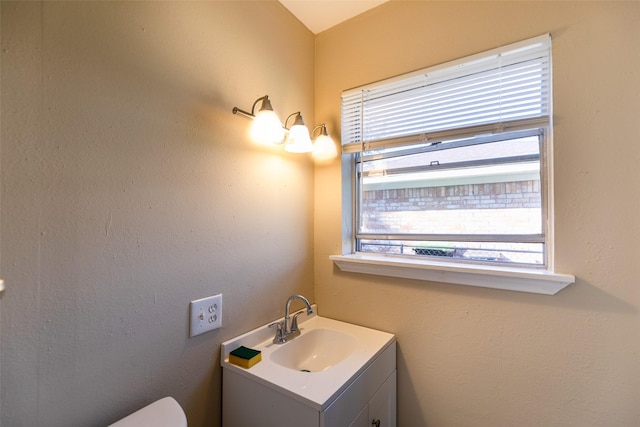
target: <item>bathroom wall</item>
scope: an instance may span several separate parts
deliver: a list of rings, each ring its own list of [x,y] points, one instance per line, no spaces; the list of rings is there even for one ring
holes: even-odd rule
[[[249,120],[230,113],[234,106],[249,110],[254,100],[268,93],[281,118],[300,109],[310,125],[313,117],[313,35],[277,2],[2,2],[2,59],[1,270],[8,287],[2,298],[1,424],[7,427],[104,426],[162,396],[173,395],[186,410],[189,426],[220,426],[221,373],[218,354],[220,342],[283,315],[285,297],[300,292],[313,299],[313,166],[309,157],[284,153],[281,149],[256,147],[247,139]],[[223,296],[223,328],[194,338],[188,338],[188,301],[222,292]]]
[[[640,197],[640,2],[468,2],[392,1],[316,36],[315,121],[329,121],[334,129],[340,122],[340,92],[349,88],[549,32],[553,38],[555,217],[557,271],[576,275],[577,281],[555,297],[339,272],[327,257],[341,251],[340,161],[315,168],[315,292],[321,314],[392,332],[398,337],[398,425],[403,427],[492,426],[640,426],[640,372],[640,264],[638,260]]]
[[[0,291],[0,427],[2,423],[2,416],[1,393],[2,388],[1,373],[2,347],[1,341],[2,325],[2,291]],[[0,83],[0,131],[2,128],[2,117],[1,110],[2,90],[2,86]],[[1,166],[2,162],[1,147],[1,134],[0,137],[0,178],[1,176]],[[1,272],[1,243],[0,246],[0,280],[2,277]],[[1,53],[0,56],[0,81],[2,76],[1,67]],[[0,17],[2,16],[2,2],[0,2]],[[2,33],[2,23],[0,18],[0,34]],[[0,218],[1,216],[1,192],[0,190]],[[1,220],[0,222],[0,242],[1,240]]]

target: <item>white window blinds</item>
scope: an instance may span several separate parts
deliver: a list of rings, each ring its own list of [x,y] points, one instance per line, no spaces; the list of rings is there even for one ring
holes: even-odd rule
[[[526,129],[548,125],[550,121],[550,36],[548,34],[394,78],[346,91],[342,95],[342,141],[344,153],[432,141],[441,141],[483,134]]]

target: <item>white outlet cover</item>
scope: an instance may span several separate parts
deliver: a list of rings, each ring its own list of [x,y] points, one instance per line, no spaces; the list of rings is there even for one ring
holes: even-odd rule
[[[222,325],[222,294],[212,296],[192,301],[190,303],[190,338],[212,330],[220,328]]]

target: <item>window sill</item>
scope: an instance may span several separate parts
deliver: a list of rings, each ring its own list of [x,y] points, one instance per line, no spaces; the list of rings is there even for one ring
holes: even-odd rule
[[[329,257],[342,271],[439,282],[489,288],[541,294],[553,295],[576,281],[573,275],[556,273],[546,270],[481,265],[409,259],[389,256],[364,254],[334,255]]]

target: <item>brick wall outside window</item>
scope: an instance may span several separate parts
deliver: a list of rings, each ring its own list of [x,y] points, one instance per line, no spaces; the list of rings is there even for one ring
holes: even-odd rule
[[[499,221],[502,232],[511,232],[515,233],[530,232],[535,233],[540,231],[540,183],[536,180],[482,184],[469,184],[452,186],[377,190],[363,192],[362,201],[364,231],[388,231],[402,233],[493,233],[495,224]]]

